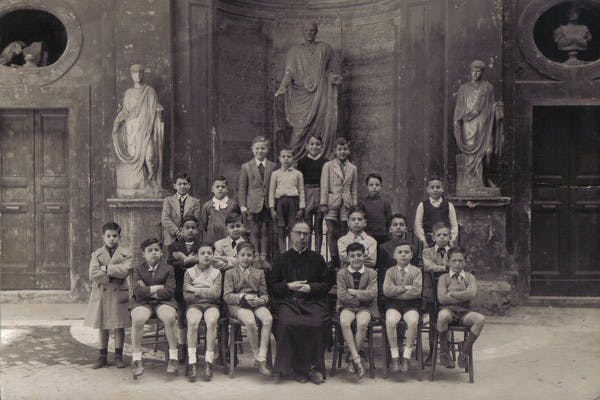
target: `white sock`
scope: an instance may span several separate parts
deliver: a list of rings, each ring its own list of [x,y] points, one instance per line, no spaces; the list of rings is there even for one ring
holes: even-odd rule
[[[208,350],[205,354],[205,361],[208,363],[213,363],[214,356],[214,352],[208,352]]]
[[[193,364],[197,363],[197,358],[196,351],[197,351],[195,347],[188,347],[188,364]]]
[[[178,358],[178,349],[169,349],[169,359],[172,360],[177,360]]]
[[[266,361],[267,350],[259,349],[258,355],[256,359],[260,361]]]
[[[141,361],[142,359],[142,353],[140,352],[133,352],[132,355],[132,360],[135,361]]]
[[[405,346],[403,354],[403,357],[407,359],[410,359],[412,354],[412,347],[410,346]]]
[[[390,350],[392,358],[399,358],[399,351],[398,347],[394,347],[396,348],[390,348]]]

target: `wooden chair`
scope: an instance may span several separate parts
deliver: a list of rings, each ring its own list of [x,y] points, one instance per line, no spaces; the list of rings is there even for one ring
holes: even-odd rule
[[[456,351],[460,351],[460,348],[470,333],[470,327],[459,325],[452,324],[448,325],[449,347],[453,360],[456,361]],[[430,327],[430,335],[433,331],[434,338],[433,342],[434,346],[432,350],[432,362],[430,374],[430,381],[434,381],[437,362],[438,342],[438,334],[435,327]],[[429,273],[433,282],[434,296],[434,307],[436,315],[439,313],[439,305],[437,297],[437,288],[439,277],[434,274]],[[468,357],[468,363],[464,370],[469,374],[469,382],[474,384],[474,370],[473,351]],[[457,332],[462,333],[462,341],[456,339],[455,334]]]
[[[332,364],[330,372],[331,377],[335,376],[337,368],[341,368],[344,349],[344,339],[341,331],[341,327],[338,315],[333,322],[334,335],[334,339]],[[375,328],[381,328],[385,332],[385,325],[383,328],[379,318],[373,318],[368,325],[366,338],[368,349],[368,360],[369,375],[371,379],[375,379],[375,374],[374,345],[374,332]],[[353,332],[356,328],[356,321],[353,321],[352,326]]]
[[[243,347],[245,335],[242,329],[244,324],[241,320],[231,317],[223,318],[223,322],[221,324],[221,337],[229,337],[229,344],[221,340],[221,351],[224,371],[228,373],[229,377],[232,378],[235,376],[235,369],[238,363],[238,351],[243,354]],[[272,365],[272,358],[271,343],[268,348],[267,361],[268,365]],[[262,326],[259,319],[256,318],[259,336],[259,341]]]

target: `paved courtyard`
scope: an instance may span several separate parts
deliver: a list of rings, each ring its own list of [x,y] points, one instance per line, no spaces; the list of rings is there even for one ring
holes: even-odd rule
[[[522,308],[514,310],[509,317],[490,317],[484,332],[475,347],[475,384],[469,384],[467,375],[458,369],[450,370],[439,367],[435,383],[427,379],[417,382],[415,366],[409,375],[383,379],[381,371],[382,353],[380,346],[376,348],[377,379],[366,378],[358,383],[343,370],[322,385],[299,384],[294,381],[275,382],[257,375],[251,367],[249,352],[243,354],[234,380],[216,369],[213,381],[189,383],[184,376],[169,378],[164,374],[163,353],[146,349],[146,373],[140,381],[132,381],[129,369],[119,370],[113,367],[96,370],[90,368],[97,355],[94,331],[84,327],[81,317],[86,305],[2,304],[2,311],[0,384],[2,399],[143,399],[152,398],[261,399],[370,399],[394,399],[405,396],[422,399],[594,399],[600,398],[600,309],[536,308]],[[129,361],[130,349],[127,345],[124,351]],[[331,353],[327,353],[327,359],[330,366]]]

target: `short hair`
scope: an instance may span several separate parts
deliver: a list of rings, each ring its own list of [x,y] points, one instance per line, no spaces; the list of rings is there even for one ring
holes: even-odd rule
[[[145,251],[146,248],[154,244],[158,244],[161,249],[162,249],[162,243],[156,238],[151,238],[147,239],[142,242],[141,243],[140,247],[142,251]]]
[[[391,221],[396,218],[404,220],[405,224],[406,224],[408,225],[408,221],[406,217],[402,214],[398,213],[394,213],[396,214],[393,214],[390,220]]]
[[[346,138],[342,137],[338,137],[335,141],[335,146],[349,146],[349,143]]]
[[[431,174],[433,175],[428,176],[426,181],[427,185],[431,182],[434,181],[439,181],[443,183],[441,184],[444,184],[444,180],[440,176],[436,174]]]
[[[322,137],[319,137],[314,135],[310,135],[307,142],[308,144],[308,140],[309,142],[311,138],[313,138],[317,140],[322,144],[323,142]]]
[[[198,246],[198,251],[203,247],[210,247],[213,252],[215,251],[215,248],[213,244],[209,242],[205,241],[202,241]]]
[[[368,184],[370,179],[372,178],[377,179],[379,180],[380,184],[383,182],[383,179],[381,175],[377,173],[369,173],[366,178],[365,182]]]
[[[485,69],[486,67],[485,63],[483,61],[479,60],[475,60],[470,63],[470,68],[476,68]]]
[[[298,220],[294,222],[292,226],[292,231],[297,225],[301,224],[306,225],[310,230],[310,226],[307,221],[302,220]]]
[[[346,248],[346,254],[348,254],[351,252],[356,251],[360,251],[363,253],[365,253],[365,247],[363,244],[356,242],[351,242]]]
[[[112,221],[105,223],[102,227],[102,231],[103,235],[107,230],[115,230],[120,236],[121,232],[121,228],[116,222]]]
[[[285,146],[286,147],[282,147],[279,151],[279,155],[281,155],[282,152],[286,151],[292,153],[293,156],[293,149],[291,147]]]
[[[226,185],[228,185],[228,181],[226,177],[222,176],[218,176],[214,178],[213,179],[213,186],[217,181],[221,181],[225,182]]]
[[[466,256],[466,251],[463,247],[457,246],[453,246],[455,247],[450,248],[447,253],[448,258],[449,260],[452,256],[454,254],[459,253],[464,255],[462,256]]]
[[[239,243],[238,243],[235,248],[236,254],[240,254],[238,253],[243,249],[247,248],[252,250],[253,253],[256,253],[256,249],[254,245],[251,242],[247,241],[243,241]]]
[[[234,212],[232,212],[228,214],[225,219],[225,223],[226,225],[232,223],[243,220],[241,214]]]
[[[181,222],[182,227],[185,223],[186,222],[191,221],[197,224],[198,226],[199,222],[198,219],[193,215],[185,215]]]
[[[366,212],[364,208],[359,205],[355,205],[357,206],[353,206],[349,209],[348,216],[349,216],[354,213],[361,213],[364,219],[365,217],[366,219]]]
[[[252,146],[253,146],[257,143],[262,142],[268,147],[270,146],[270,141],[264,136],[260,135],[253,138],[252,142]]]
[[[130,72],[144,72],[144,67],[142,65],[138,64],[132,64],[130,68]]]
[[[434,233],[441,229],[450,229],[447,224],[446,224],[443,222],[439,222],[435,223],[432,229],[433,234]]]
[[[190,176],[186,173],[185,172],[181,172],[177,174],[176,174],[173,179],[174,179],[173,183],[177,183],[175,182],[179,179],[187,180],[186,181],[191,184],[191,180]]]
[[[394,246],[394,253],[396,249],[401,246],[409,246],[411,252],[415,252],[414,251],[412,243],[406,240],[403,240]]]

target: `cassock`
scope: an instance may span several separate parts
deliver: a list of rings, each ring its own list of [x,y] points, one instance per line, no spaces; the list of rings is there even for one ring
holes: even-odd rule
[[[277,257],[269,276],[269,289],[272,300],[272,308],[274,320],[273,331],[277,341],[277,350],[274,368],[274,372],[287,376],[293,373],[306,376],[312,365],[325,376],[324,354],[327,346],[330,329],[331,318],[327,299],[330,288],[326,263],[321,255],[313,251],[307,249],[301,252],[291,249]],[[287,282],[306,280],[311,288],[310,294],[292,291],[287,287]]]

